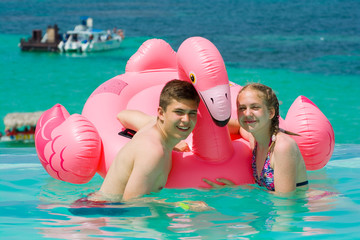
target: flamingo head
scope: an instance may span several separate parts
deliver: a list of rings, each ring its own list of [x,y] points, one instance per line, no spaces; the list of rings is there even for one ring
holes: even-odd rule
[[[205,38],[199,37],[192,37],[184,41],[179,48],[177,54],[178,70],[180,79],[192,82],[198,93],[205,105],[215,124],[221,127],[225,126],[231,118],[231,101],[229,81],[224,62],[221,55],[215,45]]]

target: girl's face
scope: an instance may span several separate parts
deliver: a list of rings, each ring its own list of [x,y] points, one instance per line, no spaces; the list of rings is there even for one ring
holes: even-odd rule
[[[247,131],[251,133],[261,131],[265,131],[269,132],[271,127],[271,120],[274,116],[275,112],[273,108],[268,109],[262,97],[263,94],[260,91],[252,89],[246,89],[238,95],[237,102],[237,107],[238,119],[241,126]]]

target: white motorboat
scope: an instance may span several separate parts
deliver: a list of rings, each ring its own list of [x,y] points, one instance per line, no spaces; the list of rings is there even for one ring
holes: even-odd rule
[[[82,20],[82,24],[75,27],[74,30],[67,31],[63,41],[59,43],[58,47],[61,52],[88,52],[101,51],[115,49],[119,48],[121,43],[124,38],[124,34],[121,29],[117,30],[115,27],[113,31],[107,30],[108,31],[93,29],[92,24],[92,18],[87,18]]]

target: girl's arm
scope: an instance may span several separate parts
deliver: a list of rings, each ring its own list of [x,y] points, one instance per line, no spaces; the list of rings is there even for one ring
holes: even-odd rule
[[[274,148],[273,159],[274,177],[275,193],[288,193],[293,192],[296,188],[296,170],[298,154],[296,142],[289,136],[283,135],[283,137],[277,139],[276,144]]]

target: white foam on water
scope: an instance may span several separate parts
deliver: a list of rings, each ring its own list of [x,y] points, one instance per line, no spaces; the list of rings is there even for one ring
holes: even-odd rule
[[[352,168],[360,168],[360,158],[349,158],[351,159],[337,160],[328,162],[326,166],[335,167]]]
[[[41,164],[33,163],[24,163],[20,164],[0,164],[0,170],[11,169],[37,169],[41,168]]]
[[[36,154],[28,154],[30,153],[23,154],[19,154],[13,153],[15,154],[0,154],[0,158],[7,157],[14,157],[21,156],[19,157],[25,156],[30,157],[39,156],[35,153]]]

